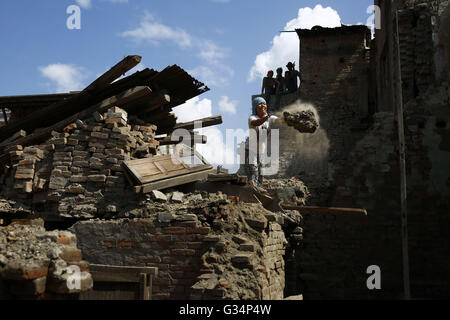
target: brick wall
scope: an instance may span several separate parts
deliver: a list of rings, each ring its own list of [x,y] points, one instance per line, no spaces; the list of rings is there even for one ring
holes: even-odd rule
[[[90,218],[114,214],[123,202],[124,193],[133,198],[133,190],[127,187],[123,169],[121,165],[123,161],[155,154],[159,143],[154,139],[156,127],[152,125],[133,125],[127,124],[127,113],[118,107],[110,109],[105,115],[96,114],[94,118],[84,122],[79,120],[65,128],[63,132],[52,132],[52,137],[42,144],[28,147],[15,146],[13,150],[9,151],[13,165],[5,181],[6,188],[2,190],[7,198],[22,198],[25,204],[41,206],[41,213],[46,215],[46,221],[63,217]]]
[[[230,220],[232,216],[239,217],[228,222],[209,224],[200,222],[196,214],[174,214],[163,212],[152,218],[142,219],[101,221],[91,220],[76,223],[71,229],[76,234],[85,259],[91,263],[100,264],[159,267],[158,277],[153,281],[153,299],[282,299],[284,287],[284,250],[286,243],[283,232],[274,215],[258,205],[248,204],[236,204],[219,209],[219,213],[227,211]],[[262,212],[251,217],[251,212]],[[241,214],[246,223],[238,219]]]

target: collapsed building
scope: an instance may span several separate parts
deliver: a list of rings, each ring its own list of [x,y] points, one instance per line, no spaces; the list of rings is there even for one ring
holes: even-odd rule
[[[264,181],[263,188],[255,188],[242,176],[214,168],[191,148],[208,139],[195,133],[193,123],[177,123],[171,109],[209,89],[175,65],[160,72],[148,69],[112,82],[138,62],[139,57],[127,57],[83,91],[59,95],[0,97],[0,106],[9,108],[2,113],[8,122],[0,130],[2,199],[0,203],[0,297],[46,299],[276,299],[302,294],[305,299],[398,299],[404,297],[403,280],[400,168],[397,108],[401,88],[405,128],[409,266],[411,296],[415,298],[440,298],[449,296],[449,239],[446,233],[449,227],[449,88],[450,54],[448,1],[374,1],[381,8],[381,28],[376,30],[374,39],[366,26],[299,29],[301,86],[297,93],[271,97],[268,102],[273,111],[282,114],[293,109],[314,109],[321,124],[314,134],[302,135],[291,127],[280,127],[279,174]],[[374,265],[381,269],[381,290],[368,290],[368,267]],[[177,129],[185,129],[192,138],[187,145],[170,136]],[[400,59],[396,59],[396,15],[398,9]],[[203,119],[203,126],[221,124],[221,117]],[[334,207],[364,208],[368,210],[339,209]]]

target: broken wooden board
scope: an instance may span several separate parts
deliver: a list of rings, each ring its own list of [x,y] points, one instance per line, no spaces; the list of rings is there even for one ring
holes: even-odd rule
[[[367,216],[367,212],[365,209],[355,208],[341,208],[327,207],[305,206],[291,206],[281,205],[282,208],[286,210],[296,210],[300,212],[301,213],[309,213],[316,214],[314,213],[333,214],[339,214],[358,215],[362,215]]]
[[[150,183],[140,186],[135,187],[136,193],[148,193],[154,190],[161,190],[181,185],[193,182],[204,180],[206,179],[209,173],[215,172],[215,169],[208,169],[210,170],[205,170],[197,172],[186,174],[179,176],[171,178],[161,180],[156,182]]]
[[[218,173],[208,174],[208,182],[228,182],[232,183],[246,185],[249,179],[245,176],[241,176],[236,174],[223,174],[225,173],[216,174]]]
[[[183,154],[176,155],[172,154],[157,156],[141,159],[126,161],[122,164],[126,172],[131,178],[135,185],[139,185],[134,190],[139,193],[142,192],[146,193],[156,189],[163,189],[207,178],[208,173],[212,173],[212,166],[195,151],[193,155]]]

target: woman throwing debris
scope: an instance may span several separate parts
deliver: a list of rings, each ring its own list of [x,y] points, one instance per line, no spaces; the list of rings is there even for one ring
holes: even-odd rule
[[[253,182],[255,185],[262,184],[263,176],[261,172],[263,163],[262,158],[267,156],[267,142],[271,140],[271,130],[274,124],[281,124],[285,122],[276,116],[267,113],[267,104],[264,98],[258,97],[253,99],[252,104],[252,113],[248,119],[248,123],[250,131],[249,138],[246,142],[246,153],[249,155],[246,158],[246,174],[249,180]],[[271,149],[269,145],[269,150]]]
[[[273,143],[271,138],[271,130],[275,124],[289,126],[293,127],[300,132],[310,133],[314,133],[318,126],[313,111],[303,111],[296,113],[284,112],[281,118],[271,115],[267,111],[267,104],[264,98],[258,97],[253,99],[252,104],[252,113],[248,120],[250,132],[249,139],[247,139],[245,148],[247,156],[245,165],[247,178],[256,185],[262,184],[263,179],[262,168],[270,163],[270,167],[278,163],[278,159],[274,159],[274,154],[272,151],[278,150],[279,145],[272,145],[269,141]],[[269,150],[270,157],[266,156]],[[280,143],[277,139],[275,143]],[[276,157],[279,152],[275,152]]]

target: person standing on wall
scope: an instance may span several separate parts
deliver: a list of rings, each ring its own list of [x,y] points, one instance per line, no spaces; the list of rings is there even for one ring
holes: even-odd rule
[[[274,95],[276,93],[277,83],[275,79],[273,78],[274,74],[275,73],[271,70],[269,70],[266,77],[263,78],[261,94],[263,95],[268,99],[270,95]]]
[[[299,78],[301,82],[301,75],[299,71],[295,70],[295,63],[290,62],[285,66],[289,69],[288,70],[285,75],[285,79],[287,87],[287,91],[288,93],[292,93],[296,92],[298,88],[298,85],[297,78]]]

